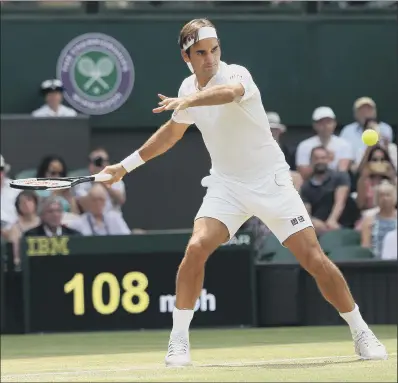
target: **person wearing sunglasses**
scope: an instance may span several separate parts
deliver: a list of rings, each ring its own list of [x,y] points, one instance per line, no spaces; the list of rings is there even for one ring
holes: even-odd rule
[[[360,210],[364,210],[371,209],[375,207],[374,191],[375,187],[385,180],[389,181],[391,184],[396,185],[397,181],[397,174],[388,152],[382,147],[377,145],[373,147],[368,151],[367,156],[360,165],[359,170],[360,173],[357,184],[357,205]]]
[[[38,167],[36,175],[37,178],[54,177],[67,177],[68,170],[65,162],[63,158],[57,155],[50,155],[43,158]],[[79,210],[77,205],[76,200],[71,191],[71,189],[64,189],[60,190],[40,190],[36,192],[42,198],[46,198],[50,196],[55,196],[59,197],[62,205],[63,211],[70,213],[79,214]]]
[[[122,180],[111,185],[101,183],[102,187],[104,187],[106,191],[106,199],[104,211],[106,212],[111,211],[121,212],[121,206],[125,203],[126,199],[125,185]],[[101,172],[106,166],[110,165],[109,154],[104,148],[95,148],[90,154],[89,159],[88,172],[92,175]],[[76,186],[73,190],[74,194],[81,209],[85,212],[90,211],[90,205],[91,207],[89,192],[92,186],[92,183],[83,183]]]

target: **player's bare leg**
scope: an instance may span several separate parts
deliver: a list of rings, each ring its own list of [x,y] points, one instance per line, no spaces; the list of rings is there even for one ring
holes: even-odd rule
[[[283,244],[295,255],[302,267],[314,277],[319,289],[326,300],[335,307],[348,324],[350,328],[355,344],[355,349],[358,355],[364,359],[387,359],[387,353],[383,345],[379,342],[362,317],[349,289],[344,277],[337,267],[323,252],[320,246],[313,228],[309,227],[301,231],[290,236]]]
[[[195,220],[193,233],[186,250],[185,255],[179,267],[176,283],[176,306],[173,312],[173,328],[170,337],[168,352],[165,361],[168,366],[185,366],[191,364],[189,349],[189,327],[194,313],[193,309],[202,289],[203,285],[206,261],[209,257],[220,245],[228,240],[229,234],[228,230],[224,224],[215,219],[206,217]]]

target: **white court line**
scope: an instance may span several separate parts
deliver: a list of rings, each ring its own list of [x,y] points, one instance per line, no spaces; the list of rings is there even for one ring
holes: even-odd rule
[[[58,370],[50,371],[48,370],[40,372],[34,373],[9,374],[1,376],[2,380],[20,378],[31,378],[43,376],[75,376],[90,375],[102,373],[112,373],[154,369],[167,369],[163,364],[149,364],[146,366],[139,366],[124,368],[95,369],[85,370],[64,370],[62,371]],[[263,360],[240,362],[231,363],[229,362],[224,363],[202,364],[194,364],[194,367],[219,367],[223,366],[228,367],[235,367],[257,365],[264,365],[278,363],[288,363],[286,362],[294,363],[308,361],[317,361],[321,360],[330,361],[341,359],[345,359],[356,358],[352,361],[359,360],[358,355],[347,355],[343,356],[330,356],[312,357],[279,359]],[[397,356],[396,352],[388,354],[390,356]]]

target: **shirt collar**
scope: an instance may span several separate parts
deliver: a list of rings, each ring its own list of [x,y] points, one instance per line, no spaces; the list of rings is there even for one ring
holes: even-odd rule
[[[47,237],[60,236],[62,236],[62,228],[61,226],[57,227],[55,236],[54,233],[49,229],[47,225],[44,225],[44,230]]]
[[[310,183],[314,186],[318,187],[323,185],[328,181],[330,180],[332,173],[332,172],[329,168],[325,174],[325,178],[320,182],[312,176],[310,179]]]

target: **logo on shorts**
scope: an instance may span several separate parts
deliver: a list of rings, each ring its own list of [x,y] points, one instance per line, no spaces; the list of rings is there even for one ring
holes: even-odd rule
[[[114,111],[124,104],[132,90],[134,82],[134,68],[132,60],[126,49],[115,39],[107,35],[99,33],[88,33],[75,38],[63,49],[57,63],[57,77],[63,82],[65,89],[65,99],[75,108],[83,113],[91,115],[103,115]]]
[[[292,219],[291,222],[293,226],[298,225],[296,224],[301,223],[305,221],[305,220],[303,216],[299,216],[299,217]]]

